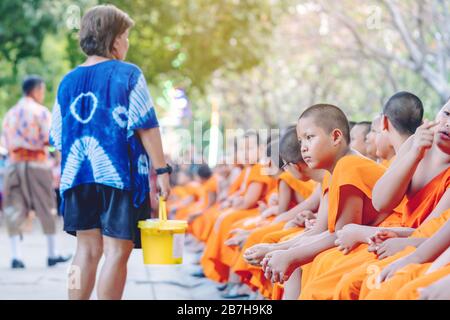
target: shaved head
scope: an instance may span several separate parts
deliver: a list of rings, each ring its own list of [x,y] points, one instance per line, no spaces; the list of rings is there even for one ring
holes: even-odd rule
[[[348,120],[345,114],[341,109],[336,106],[329,104],[318,104],[310,107],[303,112],[299,119],[305,118],[309,118],[313,119],[315,125],[316,125],[323,129],[328,134],[332,132],[333,130],[338,129],[342,132],[344,138],[348,145],[350,143],[350,129]]]
[[[410,135],[414,134],[417,128],[421,125],[424,111],[422,101],[415,95],[408,92],[398,92],[389,99],[383,108],[383,114],[387,117],[398,132],[403,135]]]

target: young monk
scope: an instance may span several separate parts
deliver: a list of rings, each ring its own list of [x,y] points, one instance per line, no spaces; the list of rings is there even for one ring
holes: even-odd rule
[[[414,180],[410,182],[406,177],[410,177],[412,169],[416,171],[412,176],[423,180],[430,179],[434,172],[441,170],[447,178],[450,170],[450,100],[440,111],[435,122],[426,122],[420,128],[413,139],[405,144],[404,150],[405,154],[403,158],[404,167],[396,166],[397,171],[391,173],[398,179],[404,178],[395,184],[399,188],[415,188]],[[426,263],[432,261],[438,256],[443,254],[443,258],[434,261],[438,264],[442,263],[441,267],[447,263],[445,251],[449,248],[450,242],[448,229],[450,224],[446,223],[436,234],[418,246],[417,250],[397,260],[383,269],[380,278],[383,282],[380,289],[368,290],[369,294],[365,293],[362,297],[373,298],[392,298],[394,293],[390,290],[394,289],[396,293],[399,288],[412,279],[419,278],[429,269]],[[388,188],[386,178],[380,184],[378,190],[377,204],[387,206],[397,200],[392,195],[384,200],[381,196],[386,196],[386,191],[381,188]],[[450,193],[447,189],[436,206],[433,213],[438,214],[450,207]],[[395,273],[403,268],[402,272]],[[447,188],[449,183],[445,181]]]
[[[176,185],[173,190],[170,197],[167,201],[167,206],[170,213],[170,216],[174,216],[177,210],[184,208],[191,205],[197,201],[201,197],[200,189],[201,186],[197,179],[194,179],[194,175],[190,171],[186,170],[182,170],[177,174],[176,181]]]
[[[316,258],[311,266],[308,279],[304,279],[300,297],[303,299],[331,299],[337,283],[346,273],[356,268],[368,260],[375,258],[374,255],[366,251],[368,245],[360,245],[356,247],[359,243],[364,243],[378,229],[371,227],[356,225],[348,225],[338,233],[338,248],[325,252]],[[420,99],[410,93],[402,92],[391,97],[383,108],[383,117],[385,125],[382,131],[379,131],[375,139],[378,143],[385,138],[395,137],[392,141],[393,150],[399,150],[420,122],[423,114],[423,107]],[[383,222],[382,226],[386,227],[391,226],[402,226],[401,215],[395,213]],[[413,226],[415,219],[404,219],[405,226]],[[390,209],[381,208],[380,211],[385,212],[400,211],[399,209],[389,208]],[[415,210],[415,206],[410,205],[409,212]],[[412,232],[408,228],[405,232]],[[391,123],[396,123],[395,128]],[[347,256],[348,252],[352,252]]]
[[[367,135],[370,131],[371,127],[371,123],[367,121],[361,121],[363,122],[356,123],[353,127],[350,132],[350,136],[351,140],[350,147],[365,156],[367,151],[366,148],[366,144],[365,140]]]
[[[378,130],[379,130],[381,122],[381,117],[382,116],[378,115],[372,121],[369,133],[366,136],[365,143],[366,147],[366,151],[365,156],[375,161],[377,161],[378,157],[377,156],[377,150],[375,138],[376,138]]]
[[[418,247],[425,239],[417,239],[416,233],[425,228],[422,223],[439,215],[450,206],[447,189],[450,182],[450,170],[448,166],[449,156],[446,151],[438,147],[437,138],[433,144],[433,136],[437,135],[432,128],[433,123],[425,122],[417,131],[402,147],[396,159],[384,177],[379,181],[374,192],[374,204],[388,208],[394,205],[398,201],[399,193],[409,195],[408,201],[403,210],[403,222],[405,226],[419,227],[416,232],[403,234],[397,233],[394,238],[388,239],[375,240],[374,251],[385,260],[378,262],[373,258],[366,259],[367,264],[355,269],[340,281],[336,289],[335,297],[343,299],[354,299],[366,297],[368,291],[367,270],[362,269],[372,264],[378,269],[410,253],[410,248],[404,249],[408,246]],[[428,141],[428,147],[423,146],[424,141]],[[385,192],[393,192],[389,196]],[[412,235],[407,238],[398,238],[408,236]],[[385,200],[383,196],[388,196]]]
[[[392,263],[382,271],[380,278],[386,281],[380,287],[365,292],[362,289],[362,297],[366,299],[417,299],[419,295],[418,289],[429,285],[450,275],[450,243],[448,234],[450,229],[450,210],[447,210],[437,218],[428,220],[416,230],[410,238],[415,238],[424,237],[422,242],[416,250],[409,248],[396,257],[401,257]]]
[[[204,211],[203,214],[195,218],[191,223],[191,230],[193,235],[202,242],[206,242],[208,238],[221,209],[226,207],[225,202],[231,200],[234,196],[238,196],[241,191],[243,192],[250,168],[242,168],[239,166],[233,166],[229,173],[230,174],[219,181],[219,192],[217,202],[212,206]]]
[[[225,200],[228,195],[230,195],[238,189],[239,185],[233,185],[240,177],[242,170],[239,166],[231,166],[219,163],[213,171],[217,179],[217,190],[215,200],[215,202],[200,212],[202,214],[196,215],[192,214],[189,218],[189,222],[190,226],[188,231],[199,241],[204,242],[203,235],[207,232],[205,229],[207,219],[211,218],[210,213],[219,209],[220,203]]]
[[[252,265],[260,265],[254,262],[251,258],[247,260],[253,252],[251,248],[256,244],[265,242],[270,243],[276,242],[285,236],[294,233],[302,231],[305,225],[305,218],[311,217],[307,213],[312,213],[311,209],[316,212],[319,204],[319,196],[312,196],[312,188],[311,179],[320,182],[323,177],[324,171],[311,169],[303,161],[301,154],[296,132],[296,127],[289,128],[280,141],[280,155],[282,159],[284,172],[280,177],[281,183],[285,181],[294,192],[300,195],[307,200],[301,202],[291,210],[295,209],[300,213],[304,214],[303,221],[286,228],[288,224],[292,223],[295,218],[290,221],[286,219],[279,219],[280,215],[276,218],[268,225],[257,229],[252,232],[248,238],[235,263],[232,270],[241,277],[241,281],[259,289],[260,292],[266,297],[270,297],[271,290],[272,285],[270,281],[264,281],[265,279],[261,268]]]
[[[218,282],[222,282],[226,280],[229,274],[229,267],[220,263],[220,250],[222,245],[226,239],[232,225],[237,221],[248,217],[257,215],[259,212],[257,206],[258,201],[262,200],[267,193],[275,187],[275,180],[269,176],[263,175],[262,166],[257,163],[251,167],[245,188],[242,194],[233,199],[233,203],[231,208],[222,211],[216,221],[213,229],[208,239],[201,262],[204,273],[207,277]],[[247,164],[258,162],[258,136],[251,132],[244,137],[246,146],[245,159]]]
[[[175,216],[175,220],[186,220],[191,215],[199,215],[198,211],[199,212],[208,208],[214,204],[216,198],[217,188],[217,178],[212,172],[208,165],[202,165],[197,169],[196,176],[199,186],[197,189],[197,193],[198,197],[196,201],[184,207],[177,210]]]
[[[325,187],[320,203],[317,222],[310,232],[305,234],[295,246],[272,252],[266,256],[263,262],[263,267],[267,278],[271,278],[273,282],[283,282],[289,279],[296,268],[298,273],[292,282],[296,289],[289,291],[285,298],[297,298],[299,293],[300,275],[299,267],[310,262],[321,252],[333,247],[336,240],[336,231],[341,229],[348,223],[369,224],[377,223],[380,219],[380,215],[373,207],[371,203],[371,189],[377,180],[384,172],[384,168],[369,159],[362,157],[349,147],[350,139],[348,121],[344,113],[337,106],[323,104],[310,107],[300,116],[297,126],[297,131],[301,147],[302,156],[310,168],[327,170],[332,175],[328,188]]]

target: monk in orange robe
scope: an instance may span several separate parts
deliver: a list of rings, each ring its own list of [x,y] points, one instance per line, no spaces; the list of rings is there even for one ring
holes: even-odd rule
[[[218,186],[217,201],[212,206],[204,210],[200,215],[191,217],[190,225],[190,229],[195,238],[204,243],[208,237],[214,223],[215,215],[220,209],[220,207],[225,200],[237,192],[243,183],[245,172],[240,166],[234,166],[231,168],[227,168],[228,165],[219,165],[217,172],[218,182],[217,188]]]
[[[361,121],[363,122],[359,122],[354,125],[350,132],[350,136],[351,140],[350,147],[354,150],[358,151],[361,155],[366,156],[367,156],[366,139],[367,134],[370,132],[371,126],[371,122],[365,121]]]
[[[200,183],[196,180],[194,180],[194,176],[190,172],[182,170],[177,175],[176,186],[173,188],[168,200],[167,201],[167,207],[170,213],[175,213],[179,209],[190,205],[195,202],[199,199],[201,195],[200,188]]]
[[[445,146],[445,137],[440,132],[445,129],[445,111],[448,107],[448,103],[441,111],[437,118],[440,124],[436,130],[436,123],[425,122],[417,131],[415,135],[401,147],[402,159],[396,159],[384,178],[377,185],[377,189],[373,193],[378,195],[374,201],[378,206],[389,207],[396,203],[398,190],[412,194],[408,202],[409,207],[414,205],[417,209],[410,214],[404,215],[404,222],[416,227],[424,222],[439,215],[450,206],[448,193],[450,168],[449,167],[449,151]],[[421,247],[423,242],[412,237],[406,238],[393,238],[376,245],[376,254],[381,257],[390,256],[383,252],[399,252],[395,255],[375,264],[379,267],[383,267],[394,261],[391,267],[387,267],[384,272],[394,269],[399,268],[402,262],[396,262],[400,260],[405,261],[402,257],[408,256],[412,247]],[[335,298],[364,298],[370,290],[365,284],[366,273],[362,270],[356,269],[342,279],[338,285],[335,294]],[[412,246],[401,251],[405,246]]]
[[[308,199],[305,201],[299,201],[298,196],[296,200],[300,202],[296,207],[289,209],[299,213],[306,210],[310,211],[312,210],[317,211],[319,199],[318,196],[310,199],[314,185],[310,179],[320,181],[323,175],[322,171],[312,170],[303,162],[298,141],[295,127],[287,129],[280,141],[280,153],[281,161],[285,164],[281,167],[286,171],[279,176],[280,185],[284,183],[290,188],[286,190],[279,188],[280,198],[283,193],[287,193],[290,199],[292,191],[296,196],[300,195],[302,199]],[[249,264],[246,260],[244,254],[249,248],[258,243],[263,242],[271,243],[279,241],[284,235],[303,230],[304,224],[300,226],[293,224],[284,230],[283,228],[291,222],[287,219],[289,212],[281,214],[268,225],[255,229],[250,235],[244,245],[242,250],[237,251],[233,260],[232,271],[241,276],[241,281],[259,289],[263,293],[264,289],[261,283],[261,275],[263,277],[260,266],[255,267]],[[256,278],[251,283],[251,278]]]
[[[300,236],[300,241],[293,247],[283,250],[273,251],[265,256],[263,263],[266,278],[271,278],[272,282],[278,282],[282,283],[289,280],[292,285],[288,291],[285,285],[284,299],[295,299],[299,296],[300,284],[301,266],[310,262],[320,253],[335,246],[336,232],[349,223],[368,224],[375,224],[386,217],[374,210],[371,201],[371,190],[375,183],[385,170],[382,166],[352,150],[349,146],[350,141],[348,120],[343,112],[337,106],[322,104],[310,107],[301,115],[297,124],[297,132],[301,145],[302,156],[310,168],[326,170],[332,174],[328,190],[321,198],[318,214],[317,222],[308,235]],[[296,275],[291,277],[295,270]]]
[[[366,251],[367,245],[357,245],[366,241],[378,229],[359,225],[348,225],[338,233],[339,247],[322,253],[313,261],[307,278],[303,276],[302,281],[301,299],[331,299],[337,283],[346,272],[358,267],[373,255]],[[389,99],[383,109],[383,117],[374,120],[373,124],[378,124],[380,128],[372,128],[377,149],[376,154],[379,159],[392,159],[394,154],[391,150],[398,151],[402,145],[412,134],[420,123],[423,115],[423,107],[419,98],[407,92],[400,92]],[[393,214],[380,225],[380,227],[402,227],[401,215],[397,212],[402,210],[402,204],[396,209],[397,213]],[[409,204],[408,210],[409,214],[417,209],[418,202]],[[403,221],[403,225],[412,226],[413,222]],[[428,208],[427,215],[431,212],[432,208]],[[412,229],[406,229],[407,235]],[[418,211],[424,212],[423,208]],[[352,262],[347,262],[352,259]]]
[[[421,287],[426,286],[450,274],[450,242],[449,238],[450,224],[447,211],[443,213],[443,219],[447,220],[443,226],[429,238],[425,238],[415,251],[411,246],[394,257],[397,258],[382,270],[380,278],[383,283],[372,286],[364,286],[361,291],[361,298],[369,300],[380,299],[386,300],[395,299],[413,299],[417,298],[417,294],[416,290]],[[427,225],[427,221],[423,224]]]
[[[269,176],[265,175],[261,165],[257,163],[251,167],[243,194],[235,199],[231,208],[222,211],[216,221],[213,229],[208,239],[201,261],[204,274],[209,278],[218,282],[223,282],[227,280],[229,273],[229,267],[220,263],[220,249],[233,225],[236,221],[259,214],[257,206],[258,201],[263,199],[266,194],[276,186],[276,180]],[[250,163],[258,160],[258,149],[257,140],[253,139],[256,135],[245,135],[245,162]]]
[[[235,177],[229,177],[234,180],[231,181],[226,193],[222,193],[218,202],[208,209],[203,212],[203,214],[196,218],[192,223],[192,228],[193,232],[200,241],[206,242],[210,235],[216,220],[220,215],[222,211],[231,207],[235,200],[241,197],[245,192],[249,175],[251,168],[250,166],[235,166],[240,169],[239,174]]]
[[[190,214],[195,214],[204,210],[208,208],[214,204],[216,196],[217,190],[217,178],[212,172],[208,165],[201,165],[198,169],[196,174],[200,183],[199,193],[199,197],[197,201],[187,206],[176,211],[175,218],[177,220],[186,220]]]

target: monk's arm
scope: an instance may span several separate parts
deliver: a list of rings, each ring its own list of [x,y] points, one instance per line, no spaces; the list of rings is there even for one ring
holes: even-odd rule
[[[412,147],[412,140],[408,139],[400,149],[399,153],[393,163],[375,185],[373,191],[373,195],[372,202],[375,209],[379,212],[392,212],[396,206],[398,206],[407,192],[410,183],[416,169],[421,160],[421,155],[419,151]]]
[[[441,268],[450,264],[450,247],[449,247],[434,261],[427,272],[427,274],[428,274],[437,270]]]
[[[433,261],[445,251],[450,245],[450,220],[448,220],[433,236],[422,243],[409,257],[412,263],[425,263]]]
[[[243,199],[242,203],[241,203],[234,208],[234,209],[239,210],[244,210],[249,209],[255,206],[257,202],[260,198],[263,191],[264,186],[262,183],[258,182],[252,182],[248,187],[248,188],[243,198]]]
[[[289,204],[291,200],[292,194],[292,190],[289,186],[285,181],[281,180],[279,184],[278,195],[278,213],[282,213],[288,210]]]
[[[305,199],[303,196],[296,192],[294,192],[295,200],[298,203],[300,203],[306,200]]]
[[[335,242],[337,239],[336,232],[323,231],[318,233],[307,239],[299,245],[288,250],[287,254],[293,258],[292,262],[296,265],[302,265],[310,262],[320,253],[331,248],[335,247]],[[361,223],[364,198],[364,194],[358,189],[352,186],[343,186],[341,189],[341,196],[340,198],[338,219],[336,223],[336,230],[340,230],[346,225],[350,223]],[[316,226],[319,224],[322,213],[321,212],[323,202],[327,202],[324,208],[328,209],[328,193],[322,198],[321,208],[319,208],[318,220]],[[317,232],[323,227],[318,226]]]
[[[324,195],[320,200],[321,191],[319,189],[319,202],[317,222],[312,229],[306,231],[287,241],[281,242],[273,245],[274,250],[285,250],[290,248],[297,247],[303,245],[306,241],[310,242],[321,238],[327,230],[328,203],[328,193]]]
[[[352,237],[358,242],[363,243],[367,243],[369,238],[373,236],[378,232],[383,231],[391,231],[396,233],[400,237],[407,237],[411,235],[415,230],[414,228],[392,227],[378,227],[368,226],[356,224],[349,224],[344,226],[343,230],[348,231],[352,233]]]
[[[207,197],[208,201],[207,202],[206,209],[209,208],[215,204],[217,197],[217,193],[215,192],[208,192],[208,196]]]
[[[318,210],[320,203],[321,189],[319,185],[310,196],[304,201],[298,204],[294,207],[287,211],[278,215],[278,217],[274,219],[274,223],[282,222],[286,222],[295,218],[298,213],[308,210],[314,212]]]
[[[440,199],[438,203],[434,208],[433,210],[424,221],[427,221],[431,219],[439,217],[443,212],[450,208],[450,189],[449,187]]]

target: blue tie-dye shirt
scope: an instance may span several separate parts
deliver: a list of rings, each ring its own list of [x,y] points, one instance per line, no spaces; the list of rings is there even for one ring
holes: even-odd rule
[[[79,66],[66,75],[59,86],[56,101],[53,109],[52,124],[50,135],[51,142],[62,154],[60,192],[63,198],[64,192],[80,184],[95,183],[133,192],[134,207],[142,204],[149,191],[149,159],[135,131],[139,129],[159,127],[152,100],[142,71],[135,65],[116,60],[111,60],[91,66]]]

